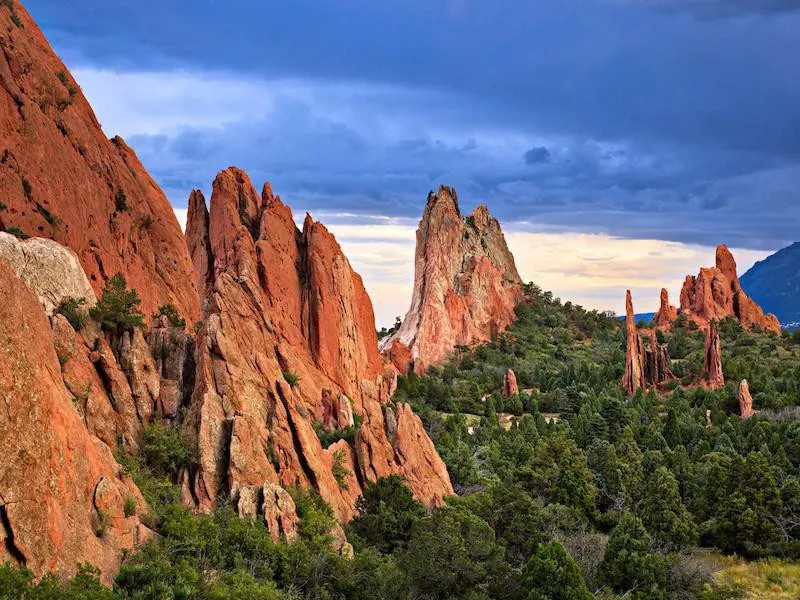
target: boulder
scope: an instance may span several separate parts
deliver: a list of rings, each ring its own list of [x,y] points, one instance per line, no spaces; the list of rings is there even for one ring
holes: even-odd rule
[[[21,280],[32,289],[48,316],[52,315],[55,309],[67,298],[75,298],[84,300],[86,310],[97,302],[93,290],[77,256],[72,250],[50,239],[34,238],[22,241],[10,234],[0,232],[0,259],[5,260]]]

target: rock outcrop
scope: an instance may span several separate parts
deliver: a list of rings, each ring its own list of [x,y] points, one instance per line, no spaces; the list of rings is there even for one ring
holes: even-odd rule
[[[738,397],[740,413],[740,418],[743,420],[749,419],[757,413],[753,408],[753,399],[750,392],[748,381],[745,379],[740,382],[738,393]]]
[[[711,320],[706,331],[704,357],[704,378],[703,382],[706,387],[710,389],[718,389],[724,386],[724,377],[722,363],[722,357],[721,344],[716,321]]]
[[[504,375],[503,382],[502,397],[507,398],[515,394],[519,394],[519,390],[515,373],[512,369],[508,369]]]
[[[656,387],[661,385],[676,378],[671,370],[670,361],[667,344],[659,344],[657,340],[657,333],[655,329],[648,329],[648,338],[649,342],[644,354],[644,380],[647,385]]]
[[[670,361],[667,344],[658,344],[656,329],[647,329],[648,346],[645,348],[635,320],[635,316],[630,289],[626,294],[626,348],[625,371],[621,383],[623,388],[627,395],[633,395],[640,389],[646,390],[650,387],[657,387],[675,378],[670,367]]]
[[[373,310],[360,277],[353,270],[330,232],[307,216],[301,232],[294,223],[291,211],[266,184],[260,197],[244,172],[230,167],[215,178],[209,212],[198,193],[193,194],[188,217],[187,243],[194,261],[196,280],[205,290],[203,327],[197,339],[196,382],[186,427],[196,442],[200,467],[191,476],[191,501],[203,510],[211,507],[219,497],[250,486],[313,486],[343,522],[351,517],[363,482],[394,473],[404,476],[416,497],[429,505],[437,505],[453,491],[444,465],[411,409],[399,406],[394,440],[389,439],[381,402],[387,402],[395,383],[378,355]],[[348,444],[323,449],[313,425],[341,428],[351,422],[350,401],[361,422],[352,449]],[[334,475],[334,464],[353,475],[343,482]]]
[[[743,328],[749,330],[755,327],[780,334],[781,328],[778,319],[773,314],[764,315],[762,310],[744,291],[738,278],[735,260],[726,246],[721,245],[716,248],[716,266],[712,268],[702,268],[697,276],[687,276],[681,292],[680,305],[681,312],[704,328],[713,320],[720,321],[730,316],[735,317]]]
[[[634,395],[640,388],[645,388],[644,369],[644,351],[643,346],[636,323],[631,294],[629,289],[626,293],[626,348],[625,371],[622,381],[622,386],[627,395]]]
[[[0,307],[0,456],[0,562],[8,560],[27,566],[38,574],[53,570],[66,575],[74,573],[78,562],[90,562],[102,569],[106,583],[117,570],[122,549],[132,549],[137,543],[142,529],[136,515],[125,516],[124,504],[127,498],[134,498],[141,507],[144,502],[132,480],[120,478],[120,469],[107,445],[87,431],[79,411],[73,403],[73,393],[65,386],[53,334],[40,301],[4,261],[0,260],[0,289],[4,290]]]
[[[678,312],[676,308],[669,303],[669,298],[668,291],[663,287],[660,294],[660,307],[653,319],[653,324],[656,328],[664,330],[669,328],[674,320],[677,318]]]
[[[470,345],[487,341],[510,325],[514,321],[516,304],[523,298],[522,283],[498,222],[484,205],[478,206],[470,215],[462,217],[454,189],[442,186],[436,194],[431,192],[417,232],[414,288],[410,307],[399,329],[380,344],[384,354],[393,359],[397,369],[404,374],[410,368],[417,372],[446,359],[456,345]],[[411,360],[407,361],[404,347],[410,350]]]
[[[143,312],[150,316],[160,304],[171,303],[192,323],[199,312],[198,297],[193,285],[192,268],[179,225],[165,195],[148,174],[132,151],[119,136],[108,141],[79,86],[49,45],[45,37],[18,0],[0,5],[0,109],[3,118],[0,122],[0,231],[12,231],[30,236],[51,238],[74,250],[96,293],[100,294],[105,280],[120,271],[141,296]]]
[[[33,238],[23,241],[10,234],[0,232],[0,259],[4,260],[36,295],[48,316],[67,298],[84,299],[86,309],[96,303],[95,294],[75,253],[53,240],[41,238]]]

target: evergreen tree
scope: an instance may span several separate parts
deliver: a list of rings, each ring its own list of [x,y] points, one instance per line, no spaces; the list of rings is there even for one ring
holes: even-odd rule
[[[587,588],[577,564],[560,542],[553,542],[540,545],[535,553],[526,564],[521,576],[520,597],[529,600],[592,600],[593,596]]]
[[[695,528],[689,513],[683,504],[680,495],[677,481],[671,472],[665,467],[659,467],[648,482],[645,495],[639,508],[639,512],[643,523],[649,532],[653,534],[655,542],[661,547],[669,551],[685,547],[695,539]]]
[[[622,594],[630,593],[632,597],[644,600],[665,598],[664,588],[666,581],[666,572],[663,558],[650,550],[651,539],[640,520],[630,512],[625,512],[610,536],[600,567],[600,571],[608,584],[615,590]]]

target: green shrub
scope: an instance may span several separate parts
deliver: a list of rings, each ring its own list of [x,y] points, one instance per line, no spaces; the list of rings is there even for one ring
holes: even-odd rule
[[[122,190],[118,190],[115,194],[115,207],[117,212],[124,212],[128,210],[127,199],[126,193]]]
[[[26,178],[22,178],[21,182],[23,190],[24,195],[28,200],[32,200],[32,187],[30,183]]]
[[[24,232],[18,227],[11,227],[7,229],[6,228],[6,232],[18,238],[18,239],[25,240],[30,238],[30,236]]]
[[[135,498],[131,496],[127,496],[124,502],[124,515],[126,518],[134,515],[136,511],[137,506],[137,502]]]
[[[292,372],[284,371],[282,374],[285,380],[290,386],[292,388],[294,388],[300,380],[300,376]]]
[[[340,489],[344,491],[348,491],[349,487],[347,483],[347,478],[352,476],[352,472],[344,466],[347,457],[346,456],[344,448],[339,448],[334,452],[333,456],[332,473],[334,476]]]
[[[86,302],[85,298],[68,297],[63,299],[54,312],[63,315],[71,325],[75,331],[79,331],[85,327],[87,320],[87,312],[81,308]]]
[[[108,524],[108,516],[102,509],[96,509],[97,521],[95,528],[95,533],[98,538],[103,538],[106,532]]]
[[[136,290],[128,290],[125,277],[118,272],[106,282],[100,299],[95,306],[90,309],[90,315],[106,330],[120,333],[127,330],[131,330],[136,327],[144,327],[144,314],[138,309],[141,302]]]
[[[166,316],[171,326],[176,328],[185,329],[186,325],[186,321],[180,315],[177,309],[173,304],[169,303],[159,307],[158,312],[153,315],[153,320],[154,320],[161,316]]]
[[[349,445],[354,445],[356,436],[361,426],[363,419],[360,415],[354,414],[354,424],[349,427],[327,431],[320,422],[315,421],[312,425],[323,448],[328,448],[333,444],[340,440],[345,440]]]
[[[146,464],[155,474],[168,476],[175,479],[181,467],[189,467],[192,463],[192,454],[184,441],[179,429],[175,427],[163,427],[159,425],[151,424],[142,429],[140,436],[140,451]]]
[[[0,212],[3,211],[5,211],[7,209],[7,205],[5,203],[1,202],[0,203]]]
[[[69,86],[70,83],[67,74],[63,71],[57,71],[56,76],[59,80],[64,86]]]

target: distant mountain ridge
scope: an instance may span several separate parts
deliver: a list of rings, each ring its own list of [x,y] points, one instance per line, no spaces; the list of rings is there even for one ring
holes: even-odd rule
[[[795,243],[758,262],[741,277],[741,284],[748,294],[767,311],[774,313],[779,319],[783,328],[797,328],[800,324],[800,241]]]

